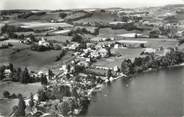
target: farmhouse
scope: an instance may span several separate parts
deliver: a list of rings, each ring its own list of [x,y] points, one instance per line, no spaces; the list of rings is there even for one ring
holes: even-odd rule
[[[72,31],[70,30],[57,30],[59,31],[55,31],[50,34],[53,35],[61,35],[59,34],[63,35],[67,35]]]
[[[74,43],[68,47],[70,50],[76,50],[80,45],[80,44],[76,42],[77,43]]]
[[[27,37],[29,38],[24,39],[26,40],[21,40],[20,43],[27,44],[31,44],[32,42],[31,38]]]
[[[141,37],[142,35],[143,34],[135,33],[125,33],[127,34],[122,34],[118,35],[118,36],[126,38],[133,38],[137,36],[137,37]]]
[[[156,51],[156,49],[150,48],[146,48],[144,52],[145,53],[155,53]]]
[[[148,41],[143,41],[129,40],[120,40],[116,42],[120,43],[120,45],[123,45],[125,47],[140,47],[141,44],[145,45],[147,42]]]
[[[38,43],[39,46],[43,46],[48,47],[50,46],[50,43],[46,41],[46,38],[45,40],[42,36],[42,38]]]
[[[102,49],[98,49],[100,50],[98,51],[102,58],[103,57],[108,57],[109,55],[108,51],[106,50],[108,49],[103,48]]]

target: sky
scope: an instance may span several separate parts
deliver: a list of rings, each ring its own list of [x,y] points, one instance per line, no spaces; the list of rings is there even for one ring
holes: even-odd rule
[[[128,8],[143,7],[156,6],[160,6],[170,4],[184,4],[184,0],[0,0],[0,9],[64,9],[83,8],[100,8],[117,7]]]

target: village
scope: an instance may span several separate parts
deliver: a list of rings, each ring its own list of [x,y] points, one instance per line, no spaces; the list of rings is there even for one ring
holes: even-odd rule
[[[183,43],[183,39],[184,33],[182,16],[184,16],[183,9],[170,12],[166,10],[158,15],[156,15],[154,9],[121,9],[116,8],[112,9],[102,9],[66,10],[50,11],[34,10],[2,11],[0,17],[2,22],[0,37],[0,80],[3,82],[13,82],[27,85],[28,84],[40,83],[38,92],[28,91],[30,95],[26,95],[16,92],[5,90],[2,91],[3,99],[17,99],[18,105],[12,105],[8,116],[15,117],[22,116],[33,117],[60,116],[58,117],[69,116],[79,116],[86,111],[90,102],[97,92],[103,90],[104,86],[118,79],[131,80],[131,77],[139,73],[182,64],[184,62]]]

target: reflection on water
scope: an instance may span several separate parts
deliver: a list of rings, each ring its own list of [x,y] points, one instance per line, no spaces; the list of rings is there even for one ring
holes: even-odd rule
[[[116,81],[111,84],[107,84],[103,90],[95,95],[89,107],[87,112],[83,115],[90,116],[120,116],[137,117],[141,116],[152,117],[180,117],[184,114],[183,109],[184,111],[184,95],[183,97],[184,91],[184,86],[183,88],[184,80],[184,68],[174,68],[176,69],[163,70],[156,72],[145,73],[137,75],[137,76],[130,80],[126,80],[120,79]]]

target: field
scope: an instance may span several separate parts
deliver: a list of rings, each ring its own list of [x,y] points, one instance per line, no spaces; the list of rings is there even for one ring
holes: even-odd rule
[[[102,66],[112,68],[115,66],[119,66],[120,68],[121,62],[125,59],[129,59],[127,58],[132,59],[136,57],[139,57],[141,52],[145,49],[138,48],[136,49],[118,48],[120,49],[113,49],[111,50],[112,54],[117,55],[119,55],[114,57],[115,56],[113,56],[109,58],[106,59],[106,58],[101,59],[97,61],[97,62],[92,65],[95,65]]]
[[[116,49],[112,49],[111,52],[115,55],[116,55],[115,57],[105,58],[99,60],[95,63],[92,65],[95,65],[107,67],[111,68],[112,67],[116,66],[116,65],[120,67],[121,63],[124,59],[129,59],[127,58],[133,59],[140,56],[140,53],[144,51],[144,48],[120,48]],[[178,41],[173,39],[128,39],[131,41],[143,41],[148,42],[145,45],[146,47],[151,48],[157,48],[161,47],[161,46],[165,48],[172,47],[176,47],[176,46],[178,43]]]
[[[101,28],[99,31],[99,36],[103,36],[107,37],[111,36],[109,37],[114,36],[116,36],[120,34],[133,33],[137,33],[135,32],[139,33],[138,32],[137,30],[128,31],[124,29],[118,29],[114,30],[110,28]]]
[[[3,115],[6,115],[7,116],[8,114],[9,116],[12,111],[13,106],[17,105],[18,104],[18,100],[16,99],[0,99],[0,116],[3,117]]]
[[[73,36],[69,36],[59,35],[55,35],[53,36],[46,36],[47,40],[54,40],[58,42],[58,43],[62,43],[68,41],[66,40],[71,41],[72,37]]]
[[[179,42],[175,39],[154,39],[150,38],[152,39],[148,38],[141,38],[137,39],[132,39],[135,40],[147,41],[148,42],[144,45],[147,47],[156,48],[162,47],[161,46],[165,48],[173,47],[177,47],[176,46],[178,43]]]
[[[50,12],[43,15],[32,15],[29,17],[25,19],[29,21],[32,20],[36,20],[41,21],[39,20],[44,21],[44,20],[47,21],[53,19],[60,19],[59,14],[60,13],[50,13]]]
[[[12,93],[18,94],[20,93],[25,97],[29,97],[31,92],[32,94],[33,92],[33,94],[37,92],[39,88],[40,89],[42,87],[40,83],[24,84],[22,84],[14,82],[0,82],[0,90],[1,88],[0,92],[0,117],[2,113],[4,115],[9,115],[11,111],[13,106],[17,105],[17,101],[19,100],[15,99],[1,99],[4,96],[2,95],[5,90],[9,91],[12,95]]]
[[[54,51],[54,50],[42,52],[37,52],[29,50],[22,50],[24,51],[20,51],[20,52],[9,56],[9,62],[13,63],[15,66],[24,67],[29,67],[27,68],[32,69],[36,71],[37,70],[46,70],[55,64],[59,62],[60,61],[56,62],[55,59],[56,61],[56,56],[58,56],[59,55],[61,51]],[[72,56],[70,55],[72,54],[68,53],[64,56],[66,56],[66,60]]]
[[[17,67],[23,67],[21,68],[27,67],[32,70],[36,71],[37,70],[45,70],[47,71],[48,69],[56,64],[60,63],[66,60],[68,60],[68,58],[71,58],[73,52],[68,52],[61,60],[61,61],[56,62],[56,56],[58,56],[59,55],[61,51],[57,50],[52,50],[48,51],[40,52],[33,51],[27,48],[24,48],[16,49],[20,47],[21,46],[16,46],[11,48],[5,49],[1,49],[0,52],[0,61],[1,61],[0,65],[11,63],[12,63]]]
[[[35,83],[27,84],[23,84],[16,82],[0,82],[0,89],[1,87],[0,94],[0,98],[3,98],[3,95],[2,95],[5,90],[10,92],[11,94],[13,93],[17,94],[21,93],[24,97],[26,97],[30,96],[31,91],[32,93],[36,93],[38,90],[39,89],[42,87],[41,84],[42,83]]]
[[[111,13],[107,11],[105,12],[99,10],[95,10],[97,11],[94,11],[91,17],[84,18],[74,22],[75,23],[92,23],[97,22],[102,23],[100,22],[107,23],[111,22],[115,20],[120,20],[120,19],[117,15],[113,14],[111,14]]]
[[[36,29],[50,27],[62,27],[63,28],[68,27],[72,27],[72,25],[65,23],[51,23],[37,22],[25,22],[20,24],[23,25],[20,27],[27,28],[32,28]]]

